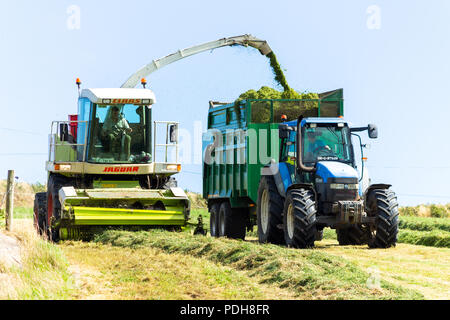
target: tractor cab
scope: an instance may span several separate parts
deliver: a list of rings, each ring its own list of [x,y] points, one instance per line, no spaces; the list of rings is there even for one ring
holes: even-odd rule
[[[308,184],[313,185],[316,193],[320,199],[319,208],[323,214],[333,214],[338,201],[358,201],[365,189],[360,187],[360,175],[357,170],[356,160],[351,138],[354,131],[369,130],[369,137],[376,138],[376,128],[373,124],[362,128],[351,128],[349,123],[342,118],[302,118],[281,124],[280,129],[281,144],[280,163],[286,167],[291,176],[290,183]]]
[[[340,118],[308,118],[302,120],[301,126],[302,134],[301,133],[303,149],[301,153],[302,161],[305,165],[312,167],[321,161],[335,161],[354,166],[354,156],[352,148],[350,129],[347,122]],[[291,129],[286,135],[286,141],[282,144],[283,148],[280,161],[283,162],[287,160],[296,159],[296,154],[297,146],[296,142],[297,136],[296,132],[297,126],[297,120],[288,122],[283,125],[283,129]]]

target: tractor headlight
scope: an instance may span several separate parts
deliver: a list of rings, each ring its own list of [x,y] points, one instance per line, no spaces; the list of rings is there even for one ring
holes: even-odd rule
[[[334,183],[330,184],[330,186],[331,189],[340,190],[357,190],[359,188],[358,184],[345,184]]]

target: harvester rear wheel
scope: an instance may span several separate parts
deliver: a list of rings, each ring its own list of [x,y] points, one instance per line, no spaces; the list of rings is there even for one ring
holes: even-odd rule
[[[373,232],[370,233],[370,238],[368,243],[370,248],[388,248],[392,246],[395,246],[397,241],[398,227],[399,222],[398,217],[399,216],[397,198],[393,191],[386,189],[373,189],[368,193],[366,203],[366,210],[368,211],[368,215],[376,217],[376,221]]]
[[[220,205],[219,203],[215,203],[211,205],[210,210],[210,233],[212,237],[217,237],[219,236],[218,227],[218,217],[219,213]]]
[[[300,188],[302,189],[294,189],[289,191],[286,198],[284,209],[284,232],[286,244],[287,246],[297,248],[306,248],[313,247],[317,231],[316,224],[316,217],[315,194],[310,190]]]
[[[230,203],[224,200],[220,206],[218,217],[218,227],[219,237],[226,237],[234,239],[244,239],[246,231],[246,218],[244,214],[239,210],[235,210],[231,208]]]
[[[59,191],[62,187],[71,185],[70,180],[63,176],[57,175],[51,175],[48,180],[47,193],[47,215],[48,235],[49,239],[55,242],[59,241],[59,227],[52,226],[52,221],[58,221],[61,216],[61,205],[59,199]]]
[[[258,239],[260,243],[265,243],[267,242],[277,244],[281,244],[284,242],[283,235],[283,230],[278,226],[282,226],[283,199],[278,192],[273,176],[263,176],[260,182],[258,192],[257,215]]]
[[[46,192],[35,193],[34,206],[34,226],[39,235],[43,235],[46,231],[47,226],[46,222],[47,202]]]

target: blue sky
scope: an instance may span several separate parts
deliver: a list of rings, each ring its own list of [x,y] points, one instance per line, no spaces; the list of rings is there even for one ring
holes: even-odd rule
[[[321,92],[344,87],[346,119],[357,125],[376,123],[379,129],[379,139],[370,141],[371,149],[365,152],[369,159],[367,163],[373,182],[392,183],[402,205],[450,202],[449,103],[445,96],[450,90],[450,21],[450,1],[411,1],[272,1],[72,1],[2,1],[0,5],[1,74],[0,81],[1,112],[0,137],[0,176],[6,177],[7,169],[14,169],[20,180],[30,182],[45,182],[46,176],[44,165],[48,148],[47,137],[52,120],[66,120],[67,114],[76,113],[77,90],[73,80],[80,76],[84,87],[118,87],[135,71],[146,63],[180,49],[216,39],[249,33],[267,41],[278,57],[290,85],[297,90]],[[195,121],[201,121],[205,129],[209,100],[232,101],[247,89],[258,89],[263,85],[276,86],[267,60],[255,50],[237,47],[227,47],[204,53],[179,61],[156,72],[147,79],[157,98],[154,110],[154,119],[180,121],[182,128],[193,131]],[[180,187],[201,191],[201,165],[185,165],[178,177]],[[71,4],[81,9],[79,29],[67,28]],[[374,4],[380,11],[378,29],[368,29],[367,21],[373,16],[366,11]]]

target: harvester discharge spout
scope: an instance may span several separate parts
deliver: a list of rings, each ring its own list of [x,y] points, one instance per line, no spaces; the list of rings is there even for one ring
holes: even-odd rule
[[[121,87],[124,88],[133,88],[138,85],[140,80],[146,77],[155,71],[167,65],[187,57],[206,51],[222,47],[239,45],[247,47],[248,46],[258,49],[262,55],[267,55],[272,52],[272,51],[266,40],[259,39],[249,34],[244,35],[220,39],[184,49],[175,52],[159,59],[154,60],[149,63],[130,76],[127,80]]]

